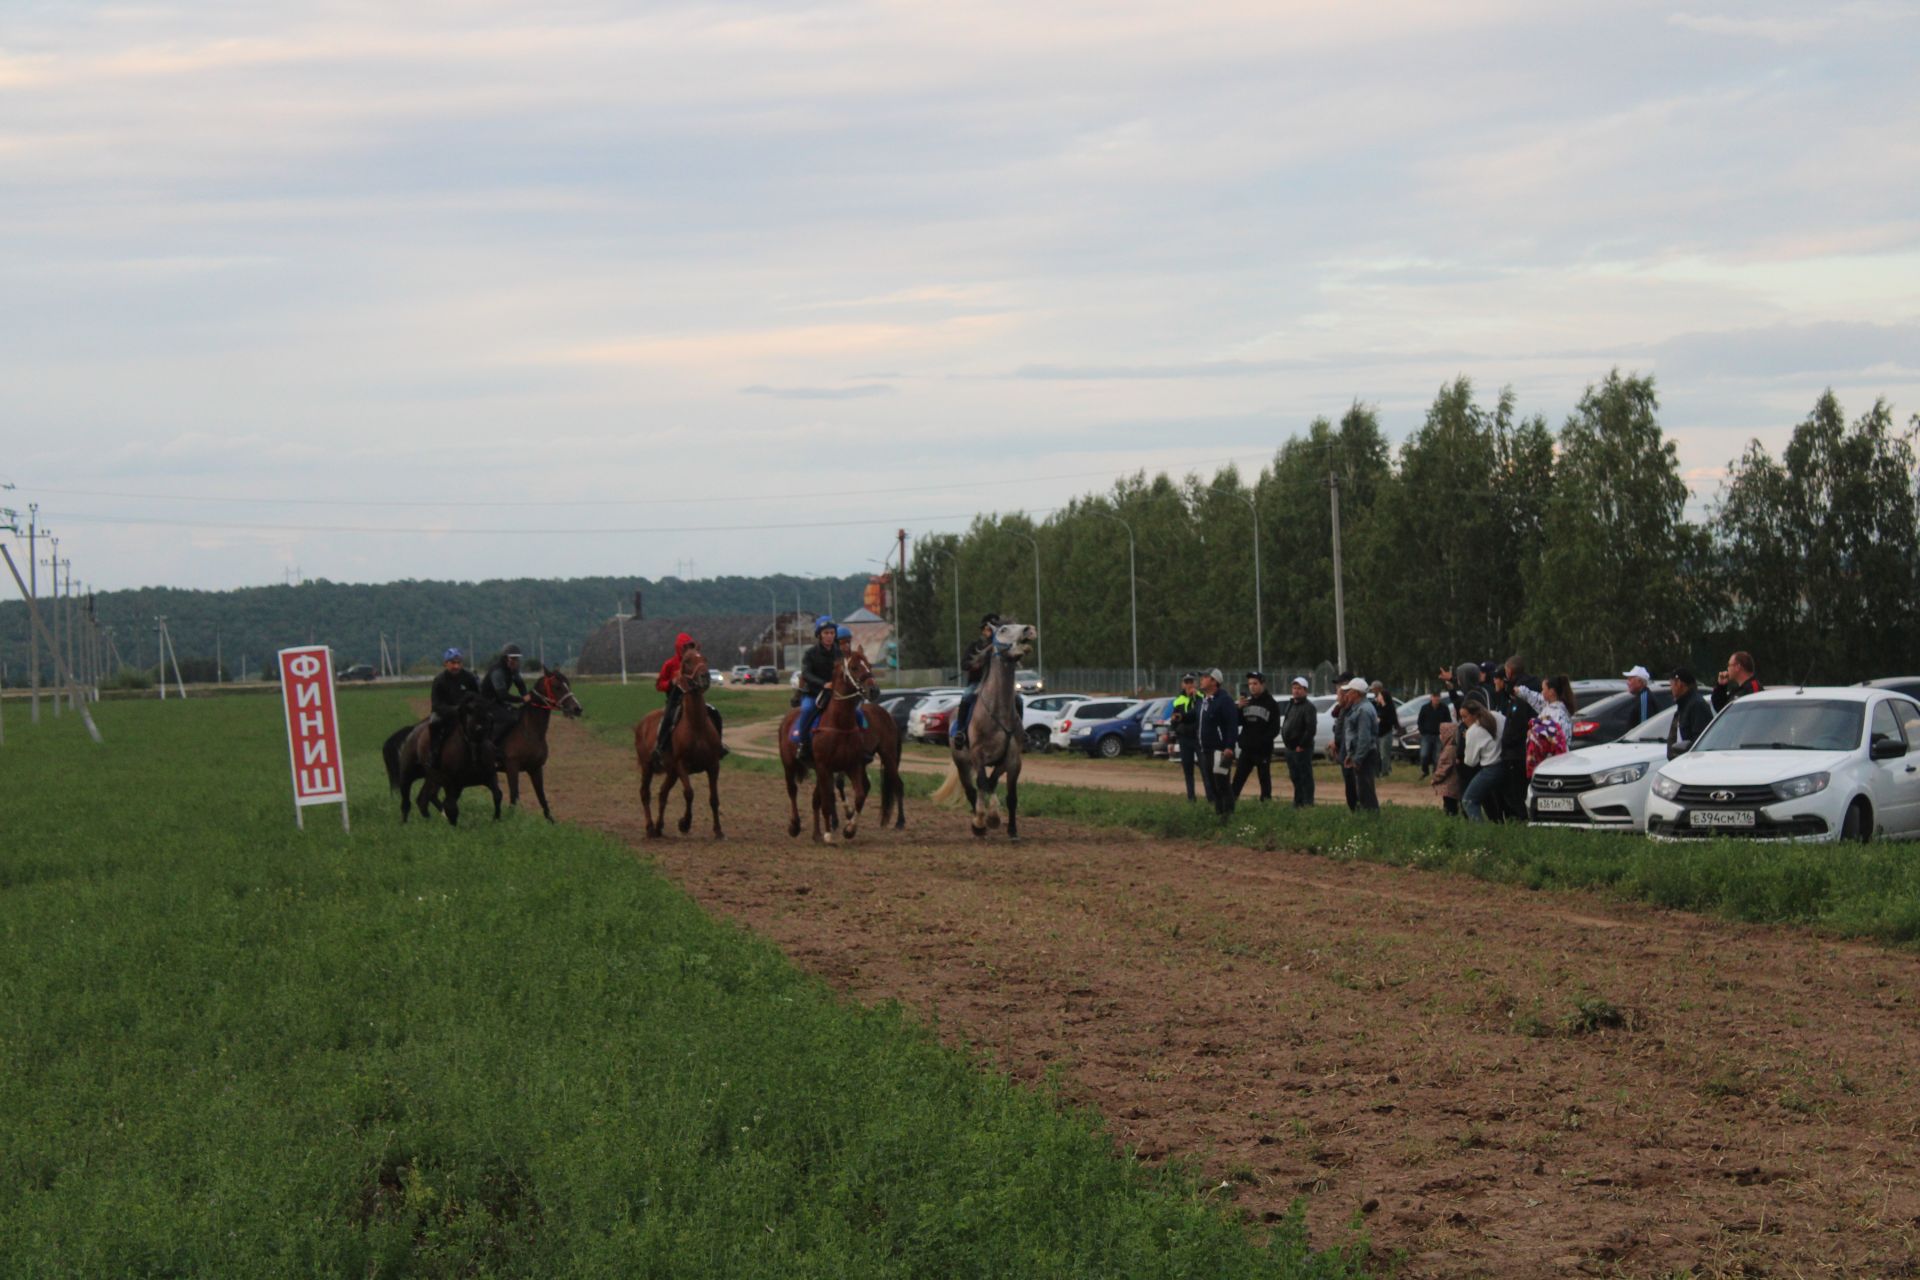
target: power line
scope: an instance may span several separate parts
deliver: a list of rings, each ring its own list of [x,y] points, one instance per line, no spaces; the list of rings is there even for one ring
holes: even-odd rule
[[[841,528],[974,519],[978,511],[947,514],[879,517],[843,520],[804,520],[759,524],[572,527],[527,528],[517,527],[461,527],[274,524],[62,513],[65,521],[113,526],[153,526],[286,533],[433,534],[452,536],[519,536],[655,534],[794,530],[816,528]],[[1046,514],[1061,508],[1026,508],[1029,513]]]

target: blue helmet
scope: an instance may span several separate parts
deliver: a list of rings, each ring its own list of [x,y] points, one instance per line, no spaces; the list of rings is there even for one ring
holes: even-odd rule
[[[831,616],[823,614],[817,617],[814,626],[816,633],[821,630],[834,628],[836,625],[835,621]]]
[[[443,662],[458,661],[463,660],[464,655],[458,647],[448,647],[443,654]]]
[[[853,634],[850,628],[844,625],[839,625],[836,631],[836,639],[851,639]]]

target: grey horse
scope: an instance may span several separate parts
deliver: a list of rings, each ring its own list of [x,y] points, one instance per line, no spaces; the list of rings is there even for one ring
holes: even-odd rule
[[[966,745],[951,751],[956,773],[933,796],[937,802],[950,798],[957,788],[964,788],[972,814],[972,830],[975,838],[984,838],[989,825],[998,825],[999,816],[995,809],[995,789],[1002,778],[1006,780],[1006,833],[1010,839],[1017,839],[1017,782],[1020,774],[1024,736],[1015,684],[1016,669],[1038,640],[1035,627],[1015,621],[997,626],[968,727]]]

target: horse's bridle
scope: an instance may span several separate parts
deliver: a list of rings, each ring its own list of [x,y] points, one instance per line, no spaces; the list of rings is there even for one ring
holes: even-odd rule
[[[536,682],[529,694],[528,701],[537,709],[551,712],[557,710],[565,712],[569,703],[574,711],[584,715],[584,710],[569,686],[564,697],[556,700],[546,691],[552,680],[553,676],[543,676],[541,680]]]

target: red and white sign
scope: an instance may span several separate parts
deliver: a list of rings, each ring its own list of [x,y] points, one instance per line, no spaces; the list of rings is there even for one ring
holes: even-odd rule
[[[326,803],[341,803],[343,826],[346,822],[346,794],[330,650],[325,646],[308,646],[280,650],[278,656],[290,751],[290,760],[297,819],[303,806]]]

